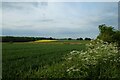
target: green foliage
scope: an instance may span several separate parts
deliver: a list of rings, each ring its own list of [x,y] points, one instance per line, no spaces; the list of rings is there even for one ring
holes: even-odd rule
[[[112,42],[118,42],[116,43],[120,44],[120,31],[119,30],[115,30],[112,26],[107,26],[104,24],[100,25],[99,24],[99,29],[100,33],[97,38],[103,40],[103,41],[111,43]]]
[[[86,38],[83,40],[91,40],[91,38]]]
[[[118,47],[120,47],[120,31],[117,30],[114,34],[113,37],[114,41],[118,43]]]
[[[88,77],[93,79],[95,78],[99,79],[97,78],[117,78],[119,79],[120,74],[118,73],[120,73],[119,69],[120,65],[119,62],[120,64],[120,55],[118,53],[117,47],[115,43],[114,44],[112,43],[103,42],[102,40],[97,40],[95,41],[91,41],[91,43],[87,44],[88,50],[84,52],[85,51],[73,51],[69,54],[68,54],[66,58],[67,64],[64,65],[70,65],[72,66],[67,69],[68,73],[71,77],[80,77],[78,78],[84,77]],[[77,75],[72,75],[75,74]]]
[[[106,42],[112,42],[113,40],[113,36],[115,32],[113,27],[111,26],[106,26],[104,23],[103,25],[99,25],[99,29],[100,33],[98,37],[97,38],[101,39]]]
[[[75,40],[83,40],[83,38],[78,38]]]

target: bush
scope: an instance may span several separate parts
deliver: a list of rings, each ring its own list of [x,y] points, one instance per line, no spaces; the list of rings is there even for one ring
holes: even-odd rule
[[[117,48],[115,42],[114,44],[112,43],[103,42],[102,40],[94,40],[96,41],[91,41],[91,43],[89,44],[87,44],[88,50],[84,52],[82,50],[81,52],[77,51],[73,51],[68,54],[66,58],[65,56],[66,62],[66,64],[63,64],[67,66],[65,67],[69,67],[66,71],[68,76],[70,77],[85,78],[85,77],[93,79],[96,78],[94,79],[103,78],[120,78],[120,68],[117,66],[120,66],[120,56],[119,56]]]
[[[66,63],[65,65],[70,67],[65,71],[68,72],[69,77],[76,77],[81,78],[85,77],[94,79],[103,78],[118,78],[118,79],[120,78],[120,74],[118,73],[120,73],[119,68],[120,70],[120,56],[119,56],[117,48],[116,43],[110,43],[110,44],[106,42],[104,42],[101,40],[94,40],[96,41],[91,41],[91,43],[89,44],[87,44],[88,50],[84,52],[83,51],[79,52],[80,51],[74,51],[70,52],[65,59],[66,59]]]

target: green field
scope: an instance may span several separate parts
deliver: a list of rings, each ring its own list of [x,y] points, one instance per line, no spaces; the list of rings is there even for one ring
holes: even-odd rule
[[[26,78],[31,76],[31,74],[34,78],[36,75],[35,73],[34,75],[34,70],[36,73],[36,71],[41,73],[46,69],[47,69],[52,66],[62,62],[64,59],[63,60],[64,55],[68,54],[69,53],[74,50],[79,50],[77,51],[85,50],[85,44],[89,42],[87,41],[76,41],[73,40],[69,41],[61,41],[49,43],[36,43],[32,42],[26,43],[2,43],[2,59],[3,57],[2,63],[3,69],[2,67],[2,72],[3,78]],[[43,73],[45,74],[40,74],[42,75],[47,74]],[[40,77],[39,75],[36,76]]]
[[[9,79],[13,80],[17,80],[19,79],[24,80],[34,78],[59,78],[83,78],[82,80],[85,78],[88,78],[92,80],[97,80],[103,78],[101,79],[107,80],[113,78],[117,79],[116,80],[120,79],[120,56],[117,45],[116,43],[108,43],[101,40],[84,41],[70,40],[71,41],[67,40],[65,41],[45,42],[24,42],[15,43],[11,42],[7,43],[2,43],[2,74],[3,80],[9,80]]]

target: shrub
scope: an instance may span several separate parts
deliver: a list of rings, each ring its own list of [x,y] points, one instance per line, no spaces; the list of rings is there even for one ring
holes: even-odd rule
[[[77,51],[73,51],[68,54],[66,58],[65,56],[66,62],[66,64],[65,64],[68,68],[68,66],[70,67],[66,70],[68,77],[70,77],[85,78],[85,77],[94,79],[103,78],[120,78],[120,70],[119,72],[120,66],[120,56],[119,56],[117,48],[116,43],[110,43],[110,44],[101,40],[94,40],[96,41],[91,41],[88,45],[87,43],[88,50],[84,52],[82,50],[81,52]]]

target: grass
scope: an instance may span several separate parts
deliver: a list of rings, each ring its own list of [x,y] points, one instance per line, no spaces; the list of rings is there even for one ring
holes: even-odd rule
[[[80,50],[78,51],[85,50],[85,44],[89,42],[87,41],[76,41],[70,40],[72,41],[62,41],[47,43],[32,43],[34,42],[26,43],[2,43],[2,59],[3,57],[2,66],[3,66],[2,71],[3,78],[26,78],[31,76],[34,77],[40,77],[40,75],[37,75],[41,73],[41,76],[47,75],[47,71],[46,73],[43,73],[46,68],[52,70],[51,68],[55,68],[51,66],[58,65],[57,68],[59,68],[59,65],[62,63],[64,55],[65,55],[74,50]],[[79,43],[81,44],[78,44]]]

